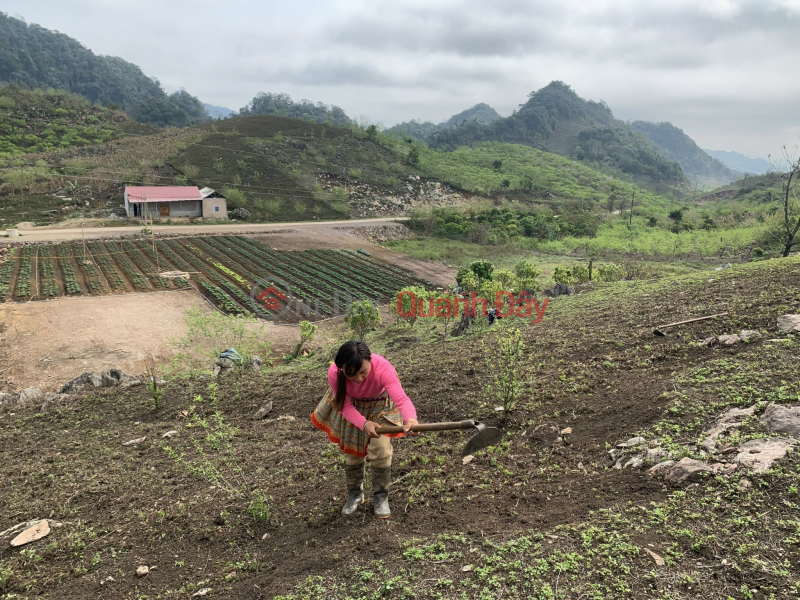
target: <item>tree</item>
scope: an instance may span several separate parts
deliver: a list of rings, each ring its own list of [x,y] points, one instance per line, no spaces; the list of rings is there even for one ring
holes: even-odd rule
[[[781,196],[782,220],[779,226],[775,227],[770,233],[783,247],[782,257],[788,257],[793,246],[800,245],[800,239],[796,239],[800,226],[800,203],[794,191],[800,177],[800,158],[797,154],[797,149],[791,153],[783,146],[783,156],[784,168],[780,168],[782,185]]]
[[[365,300],[353,302],[348,313],[344,319],[350,331],[351,329],[358,340],[362,341],[368,332],[381,322],[380,314],[377,306],[370,301],[365,299]]]
[[[292,360],[299,356],[302,349],[305,344],[312,341],[318,327],[308,321],[301,321],[300,325],[301,329],[299,342],[291,356]]]

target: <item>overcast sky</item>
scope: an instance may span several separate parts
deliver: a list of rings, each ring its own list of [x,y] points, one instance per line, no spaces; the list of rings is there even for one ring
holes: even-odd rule
[[[96,53],[119,56],[140,66],[146,74],[158,78],[168,92],[183,87],[206,103],[240,109],[258,92],[288,92],[295,100],[306,99],[339,105],[350,115],[389,125],[414,118],[438,122],[477,103],[487,102],[505,116],[525,100],[528,93],[557,78],[567,83],[583,98],[606,101],[618,118],[673,122],[704,148],[734,150],[757,158],[779,153],[782,145],[800,144],[800,84],[795,61],[800,55],[800,0],[392,0],[340,0],[335,2],[220,0],[3,0],[0,10],[76,38]]]

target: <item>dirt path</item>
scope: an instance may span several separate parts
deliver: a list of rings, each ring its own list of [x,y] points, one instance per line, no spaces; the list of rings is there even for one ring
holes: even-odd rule
[[[335,227],[352,226],[371,226],[392,224],[405,220],[401,217],[393,218],[356,219],[339,221],[313,221],[261,224],[224,224],[214,225],[210,224],[164,225],[156,225],[152,228],[155,234],[172,234],[253,233],[287,229],[318,229],[331,230]],[[127,236],[141,233],[142,225],[135,226],[110,227],[62,228],[28,228],[20,230],[20,238],[8,238],[3,241],[15,243],[81,239],[85,235],[86,239],[102,238],[113,236]]]

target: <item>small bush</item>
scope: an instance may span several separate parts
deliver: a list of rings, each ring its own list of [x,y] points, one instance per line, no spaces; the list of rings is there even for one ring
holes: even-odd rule
[[[369,331],[381,323],[380,313],[377,306],[368,300],[357,301],[352,303],[349,313],[345,316],[345,321],[348,327],[353,333],[357,339],[362,341]]]
[[[565,267],[556,267],[553,274],[553,278],[556,283],[560,283],[568,285],[572,285],[574,282],[574,278],[572,272],[569,268]]]
[[[589,281],[589,270],[587,266],[582,264],[577,264],[573,266],[572,271],[573,280],[577,283],[584,283]]]

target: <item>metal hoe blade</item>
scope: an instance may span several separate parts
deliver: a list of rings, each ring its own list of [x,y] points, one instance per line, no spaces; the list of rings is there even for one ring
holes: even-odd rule
[[[471,438],[467,443],[462,453],[462,457],[472,454],[484,448],[495,445],[502,439],[502,433],[498,428],[492,427],[487,427],[482,423],[477,423],[476,426],[478,433]]]

